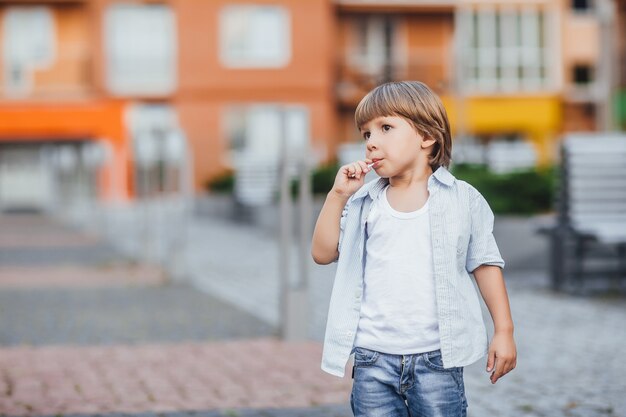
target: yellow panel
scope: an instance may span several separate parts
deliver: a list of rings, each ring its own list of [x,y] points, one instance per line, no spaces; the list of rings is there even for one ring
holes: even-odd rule
[[[465,115],[465,129],[467,133],[476,135],[485,134],[510,133],[519,133],[525,136],[534,143],[537,149],[540,164],[549,163],[553,158],[553,143],[561,126],[562,114],[561,99],[557,96],[524,96],[514,97],[509,96],[505,97],[480,97],[468,98],[461,102],[452,97],[443,98],[444,104],[448,112],[453,132],[458,128],[458,110],[463,108]]]
[[[466,112],[465,120],[469,131],[475,134],[519,131],[523,132],[554,131],[559,129],[561,118],[561,102],[558,97],[550,96],[513,97],[468,98],[463,105]],[[456,102],[452,97],[445,97],[444,102],[449,114],[452,125],[456,126],[457,119]]]

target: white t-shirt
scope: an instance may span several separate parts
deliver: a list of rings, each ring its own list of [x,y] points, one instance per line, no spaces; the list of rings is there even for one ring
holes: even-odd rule
[[[421,208],[412,212],[400,212],[393,209],[387,199],[387,185],[373,204],[367,223],[368,238],[366,245],[366,258],[364,276],[364,289],[356,338],[354,345],[390,354],[411,354],[432,351],[440,348],[438,319],[436,301],[429,217],[428,212],[429,200]]]

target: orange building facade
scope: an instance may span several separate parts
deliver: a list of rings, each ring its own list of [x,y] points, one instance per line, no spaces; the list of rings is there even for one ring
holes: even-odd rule
[[[132,167],[133,151],[126,119],[129,104],[139,96],[114,90],[106,76],[106,68],[113,64],[105,57],[105,12],[110,2],[102,1],[57,1],[41,2],[0,2],[0,29],[2,45],[0,87],[0,204],[5,208],[20,207],[53,208],[76,202],[96,199],[113,200],[125,200],[132,195],[135,183]]]
[[[324,0],[302,2],[294,0],[242,2],[226,1],[138,1],[128,2],[109,0],[0,2],[0,31],[3,45],[0,108],[0,204],[47,207],[95,196],[105,200],[121,200],[179,187],[154,178],[179,178],[184,165],[193,168],[192,177],[195,190],[202,190],[207,180],[232,167],[233,154],[246,147],[267,154],[278,152],[276,139],[264,144],[262,130],[274,131],[283,108],[304,109],[304,124],[313,146],[327,153],[334,139],[335,116],[333,104],[333,48],[334,26],[332,2]],[[170,171],[175,175],[152,175]]]
[[[179,21],[179,61],[180,77],[178,91],[173,98],[181,121],[194,152],[196,188],[200,189],[206,180],[232,167],[237,153],[246,150],[269,156],[279,154],[281,145],[271,136],[277,134],[281,110],[286,107],[299,107],[305,110],[311,147],[326,153],[335,140],[335,130],[333,58],[335,29],[332,3],[326,0],[302,1],[292,0],[256,1],[252,2],[216,0],[199,2],[178,2],[176,7]]]

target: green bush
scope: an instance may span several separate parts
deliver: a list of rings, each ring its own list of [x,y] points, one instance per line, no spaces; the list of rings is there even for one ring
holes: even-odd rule
[[[335,180],[335,178],[340,167],[337,161],[329,164],[318,167],[313,173],[312,180],[312,189],[314,194],[326,194],[331,190]]]
[[[314,194],[324,194],[329,192],[333,185],[336,174],[339,168],[337,163],[326,164],[315,169],[312,174],[312,190]],[[209,191],[217,193],[232,193],[234,186],[234,173],[230,171],[209,180],[205,183],[205,188]],[[291,186],[293,195],[296,196],[298,191],[298,180],[293,181]]]
[[[205,184],[205,188],[209,191],[217,193],[232,193],[234,188],[234,172],[229,171],[220,175],[209,180]]]
[[[556,184],[556,169],[552,167],[527,169],[504,174],[498,174],[490,171],[484,165],[463,164],[453,165],[451,172],[459,179],[465,180],[476,188],[487,200],[494,213],[499,214],[513,214],[526,215],[550,211],[553,206]]]
[[[485,165],[463,164],[456,164],[451,168],[452,173],[458,178],[466,181],[478,189],[488,202],[495,214],[511,214],[526,215],[550,211],[553,205],[557,180],[557,171],[554,167],[522,170],[505,174],[492,173]],[[326,194],[331,190],[339,166],[336,162],[317,167],[312,174],[312,190],[314,194]],[[206,182],[206,188],[212,192],[221,193],[232,193],[234,185],[234,172],[227,172]],[[297,197],[298,189],[298,181],[293,181],[291,185],[292,195]]]
[[[466,181],[478,189],[488,201],[495,214],[511,214],[528,215],[552,210],[557,180],[557,171],[554,167],[525,169],[505,174],[492,173],[485,165],[457,164],[452,169],[453,174],[458,178]],[[312,186],[314,194],[325,194],[332,188],[339,165],[336,161],[330,164],[318,167],[313,173]],[[292,187],[292,192],[297,195],[297,182]]]
[[[312,175],[312,182],[311,186],[313,194],[327,194],[332,188],[339,166],[336,162],[334,162],[329,164],[320,166],[313,170]],[[294,198],[298,195],[299,185],[298,179],[291,182],[291,191]]]

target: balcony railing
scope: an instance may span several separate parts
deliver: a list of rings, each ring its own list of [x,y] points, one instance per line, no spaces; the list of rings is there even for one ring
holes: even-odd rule
[[[448,91],[451,87],[451,81],[443,62],[430,59],[414,59],[407,62],[389,63],[382,59],[376,59],[372,57],[352,57],[339,63],[337,73],[337,94],[341,103],[347,105],[354,105],[354,101],[358,102],[363,95],[376,86],[389,81],[414,80],[423,82],[437,92],[442,93]]]
[[[420,10],[439,10],[450,11],[457,6],[458,0],[403,0],[334,0],[335,4],[342,9],[347,10],[353,9],[360,10],[373,10],[389,8],[407,8],[411,9],[420,8]]]
[[[2,73],[0,80],[0,100],[25,100],[79,98],[91,94],[94,90],[94,80],[92,64],[92,57],[87,44],[77,42],[73,44],[65,44],[59,49],[55,58],[48,68],[35,68],[17,63],[3,62]]]

